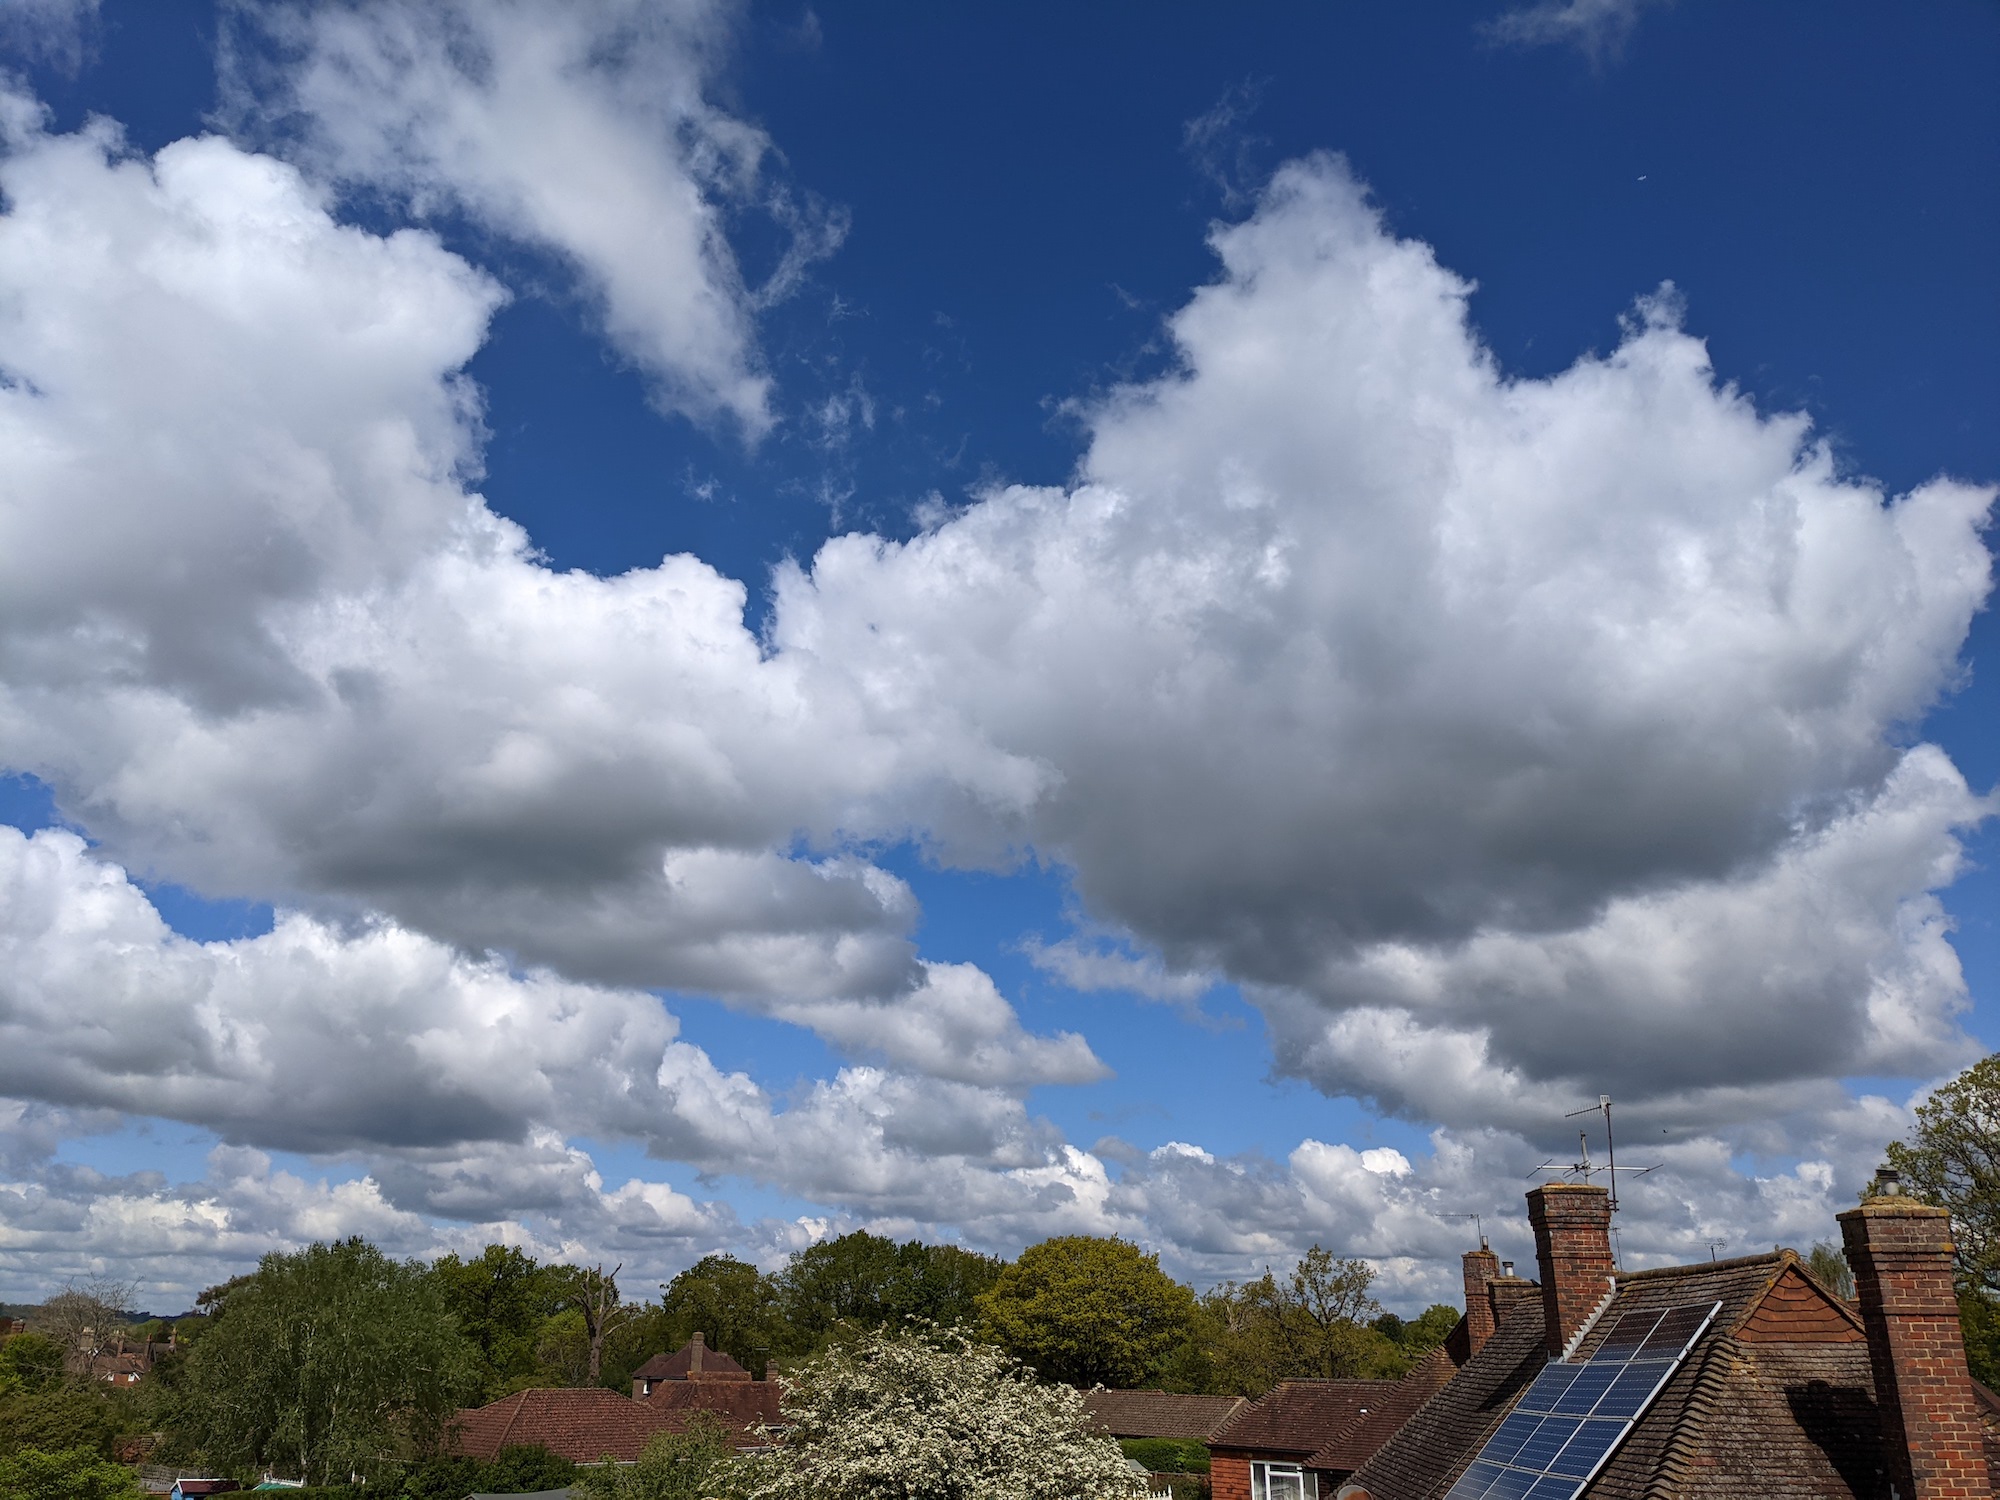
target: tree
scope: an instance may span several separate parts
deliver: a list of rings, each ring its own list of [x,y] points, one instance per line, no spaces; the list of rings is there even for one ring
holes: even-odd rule
[[[88,1447],[52,1452],[28,1448],[0,1461],[0,1494],[11,1500],[140,1500],[141,1491],[136,1474],[126,1466],[110,1461]]]
[[[330,1245],[316,1243],[299,1252],[266,1254],[254,1275],[239,1279],[214,1299],[215,1321],[189,1355],[168,1416],[177,1433],[213,1463],[238,1469],[275,1465],[318,1484],[373,1470],[385,1459],[432,1451],[461,1398],[477,1378],[476,1357],[450,1315],[437,1282],[416,1262],[395,1262],[358,1237]]]
[[[983,1327],[1006,1352],[1031,1364],[1044,1378],[1082,1386],[1138,1386],[1187,1339],[1195,1323],[1194,1293],[1159,1270],[1158,1258],[1121,1239],[1063,1235],[1028,1248],[1016,1262],[1004,1268],[978,1301]]]
[[[46,1389],[60,1381],[66,1372],[63,1346],[44,1334],[29,1332],[13,1336],[0,1345],[0,1395],[12,1390],[35,1393]]]
[[[1315,1244],[1282,1283],[1269,1272],[1242,1290],[1252,1312],[1251,1323],[1272,1348],[1276,1378],[1347,1378],[1369,1373],[1370,1356],[1380,1352],[1373,1340],[1382,1337],[1361,1322],[1382,1312],[1368,1291],[1376,1272],[1362,1259],[1335,1259],[1330,1252]]]
[[[770,1353],[802,1352],[806,1345],[794,1338],[782,1315],[778,1283],[752,1266],[732,1256],[718,1254],[704,1257],[663,1287],[663,1347],[680,1347],[697,1331],[704,1332],[708,1345],[726,1352],[754,1374],[761,1374]]]
[[[742,1478],[740,1461],[728,1431],[712,1413],[698,1412],[682,1432],[660,1432],[648,1444],[636,1462],[629,1465],[603,1464],[581,1471],[570,1486],[574,1500],[705,1500],[731,1494]]]
[[[73,1378],[88,1378],[94,1360],[121,1336],[127,1323],[127,1310],[136,1297],[136,1283],[103,1276],[93,1276],[64,1283],[63,1289],[36,1310],[31,1319],[32,1328],[53,1340],[63,1349],[66,1367]]]
[[[1960,1322],[1972,1375],[1990,1385],[2000,1378],[2000,1053],[1981,1060],[1938,1089],[1916,1111],[1916,1128],[1910,1141],[1891,1143],[1886,1154],[1913,1198],[1951,1210]]]
[[[528,1386],[548,1383],[551,1375],[536,1361],[536,1343],[544,1323],[557,1308],[562,1289],[559,1269],[544,1267],[516,1248],[494,1244],[469,1261],[449,1253],[435,1262],[430,1271],[460,1329],[477,1351],[480,1368],[479,1402],[490,1401]]]
[[[782,1411],[788,1425],[775,1451],[753,1467],[750,1500],[1109,1500],[1142,1495],[1145,1482],[1132,1472],[1115,1442],[1093,1430],[1076,1389],[1038,1383],[1030,1371],[995,1347],[974,1342],[959,1330],[910,1330],[869,1333],[849,1344],[837,1344],[785,1378]]]
[[[900,1244],[863,1230],[820,1242],[795,1255],[775,1280],[781,1314],[796,1348],[817,1348],[836,1327],[875,1328],[912,1319],[944,1325],[972,1323],[978,1317],[977,1296],[992,1286],[1005,1263],[954,1245],[931,1245],[913,1239]]]
[[[402,1477],[400,1500],[460,1500],[472,1493],[524,1494],[561,1489],[574,1483],[578,1467],[539,1445],[515,1445],[501,1448],[493,1460],[485,1461],[459,1456],[436,1456],[412,1468]]]
[[[1916,1110],[1916,1129],[1910,1142],[1892,1142],[1886,1155],[1914,1197],[1951,1210],[1959,1279],[1990,1295],[2000,1295],[2000,1053],[1980,1061],[1937,1090]]]
[[[588,1268],[563,1266],[549,1268],[554,1283],[556,1300],[564,1308],[575,1313],[581,1321],[586,1353],[585,1384],[598,1386],[602,1373],[605,1342],[617,1329],[637,1315],[640,1308],[622,1303],[616,1280],[623,1263],[606,1273],[600,1265]]]
[[[1843,1250],[1828,1240],[1814,1243],[1807,1257],[1808,1268],[1826,1287],[1842,1298],[1850,1299],[1855,1295],[1852,1272]]]
[[[125,1426],[126,1403],[116,1402],[106,1389],[95,1383],[59,1380],[34,1391],[18,1391],[0,1402],[0,1455],[21,1450],[58,1451],[87,1450],[109,1458],[115,1439]]]

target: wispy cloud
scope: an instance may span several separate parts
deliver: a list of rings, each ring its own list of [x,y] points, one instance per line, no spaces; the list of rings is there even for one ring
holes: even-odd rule
[[[1645,9],[1670,0],[1543,0],[1505,12],[1480,28],[1487,39],[1498,44],[1528,47],[1548,45],[1574,45],[1596,66],[1620,55]]]

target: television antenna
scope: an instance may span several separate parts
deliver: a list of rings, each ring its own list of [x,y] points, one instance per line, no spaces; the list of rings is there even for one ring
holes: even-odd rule
[[[1437,1214],[1436,1217],[1448,1219],[1470,1220],[1474,1222],[1479,1241],[1479,1249],[1484,1250],[1489,1249],[1487,1237],[1483,1231],[1483,1220],[1480,1214],[1463,1212],[1447,1212]]]
[[[1612,1127],[1612,1098],[1601,1094],[1596,1104],[1566,1114],[1563,1118],[1570,1119],[1589,1114],[1601,1114],[1606,1127],[1607,1143],[1607,1163],[1601,1166],[1592,1160],[1586,1131],[1579,1131],[1580,1153],[1576,1162],[1564,1164],[1552,1159],[1535,1168],[1529,1175],[1550,1170],[1562,1171],[1574,1179],[1588,1183],[1597,1172],[1605,1172],[1609,1178],[1609,1210],[1615,1214],[1619,1208],[1617,1172],[1623,1171],[1635,1175],[1644,1175],[1658,1169],[1658,1164],[1641,1168],[1617,1166],[1615,1158],[1615,1140]]]
[[[1708,1238],[1704,1242],[1711,1252],[1711,1259],[1713,1264],[1716,1260],[1718,1251],[1723,1248],[1727,1248],[1728,1240],[1721,1238]]]

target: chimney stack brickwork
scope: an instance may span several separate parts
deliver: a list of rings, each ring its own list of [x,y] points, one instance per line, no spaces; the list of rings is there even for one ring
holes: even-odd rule
[[[1535,1238],[1544,1302],[1548,1352],[1558,1357],[1609,1292],[1615,1265],[1611,1248],[1609,1195],[1605,1188],[1580,1183],[1553,1182],[1540,1185],[1527,1194],[1530,1219]]]
[[[1476,1353],[1492,1335],[1497,1324],[1489,1286],[1499,1276],[1499,1258],[1483,1244],[1478,1250],[1466,1252],[1463,1258],[1463,1282],[1465,1298],[1465,1314],[1470,1353]]]
[[[1953,1246],[1948,1212],[1898,1196],[1874,1196],[1838,1216],[1862,1312],[1889,1454],[1900,1470],[1890,1476],[1905,1500],[1990,1500],[1992,1492],[1985,1458],[1983,1428],[1970,1383],[1953,1280]]]

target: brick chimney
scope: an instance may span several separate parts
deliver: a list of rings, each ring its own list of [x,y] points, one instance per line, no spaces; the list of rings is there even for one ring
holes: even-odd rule
[[[1468,1356],[1477,1352],[1495,1331],[1496,1321],[1489,1286],[1499,1275],[1499,1261],[1482,1236],[1481,1248],[1463,1254],[1463,1276],[1466,1327],[1469,1347]]]
[[[702,1374],[705,1348],[705,1334],[697,1330],[692,1335],[688,1348],[689,1353],[688,1378],[692,1380],[698,1378]]]
[[[1985,1459],[1982,1427],[1966,1361],[1953,1282],[1953,1249],[1949,1212],[1902,1197],[1897,1173],[1884,1167],[1860,1206],[1838,1215],[1866,1332],[1892,1482],[1905,1500],[1988,1500],[1992,1493]]]
[[[1527,1193],[1530,1219],[1535,1237],[1547,1331],[1547,1348],[1552,1358],[1559,1355],[1609,1292],[1614,1266],[1609,1234],[1610,1220],[1609,1197],[1606,1188],[1580,1183],[1550,1182]]]

